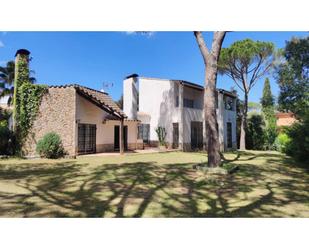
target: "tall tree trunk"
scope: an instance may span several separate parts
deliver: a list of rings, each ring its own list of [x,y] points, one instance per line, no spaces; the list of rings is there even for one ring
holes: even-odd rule
[[[246,138],[247,120],[248,102],[248,94],[249,93],[245,92],[244,101],[244,105],[242,113],[241,122],[240,139],[240,150],[245,150],[246,148]]]
[[[217,66],[216,62],[212,56],[211,56],[208,63],[210,66],[206,68],[205,81],[204,104],[205,116],[206,128],[206,132],[208,139],[207,143],[208,161],[208,167],[215,167],[219,166],[221,162],[220,149],[219,139],[217,126],[216,103],[216,86],[217,70]]]
[[[218,71],[217,65],[222,44],[226,32],[222,31],[223,32],[218,31],[214,33],[212,44],[211,51],[209,51],[205,43],[201,32],[196,31],[194,33],[199,47],[204,60],[205,66],[205,80],[204,103],[204,116],[206,127],[207,141],[208,163],[208,167],[216,167],[220,166],[221,162],[220,149],[219,139],[217,127],[216,102],[216,91],[217,69]]]

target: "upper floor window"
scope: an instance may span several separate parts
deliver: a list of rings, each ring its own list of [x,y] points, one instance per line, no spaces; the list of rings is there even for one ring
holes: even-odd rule
[[[183,103],[184,107],[190,108],[194,108],[194,100],[190,99],[188,99],[184,98]]]
[[[225,109],[228,110],[233,111],[234,109],[234,102],[233,98],[232,98],[228,96],[224,96],[224,101]]]
[[[175,99],[175,106],[178,107],[179,107],[179,96],[177,95]]]

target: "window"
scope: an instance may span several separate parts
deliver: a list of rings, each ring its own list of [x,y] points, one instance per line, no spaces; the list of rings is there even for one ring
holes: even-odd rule
[[[78,124],[78,152],[79,154],[86,153],[95,153],[96,151],[96,125],[94,124]]]
[[[179,124],[177,123],[172,123],[173,127],[173,142],[172,147],[174,148],[178,148],[179,146]]]
[[[191,121],[191,148],[192,150],[201,149],[203,148],[203,122]]]
[[[232,148],[232,124],[231,122],[227,122],[227,148]]]
[[[184,98],[184,102],[183,103],[184,107],[190,108],[194,108],[194,100],[190,99],[188,99]]]
[[[224,101],[225,109],[228,110],[233,111],[234,109],[234,103],[233,98],[226,96],[224,96]]]
[[[175,106],[178,107],[179,107],[179,96],[177,94],[175,101]]]
[[[144,144],[145,143],[149,143],[150,137],[150,124],[139,124],[138,127],[138,139],[143,139]]]

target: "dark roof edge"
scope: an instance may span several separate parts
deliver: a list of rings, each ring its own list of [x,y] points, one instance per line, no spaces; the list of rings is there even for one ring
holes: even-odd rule
[[[28,55],[26,56],[30,55],[30,51],[29,51],[26,49],[18,49],[15,54],[15,58],[18,54]]]
[[[233,93],[224,89],[217,88],[217,91],[224,94],[232,97],[237,98],[237,97],[238,96]]]
[[[139,77],[139,75],[135,73],[131,74],[125,77],[125,79],[134,78]]]

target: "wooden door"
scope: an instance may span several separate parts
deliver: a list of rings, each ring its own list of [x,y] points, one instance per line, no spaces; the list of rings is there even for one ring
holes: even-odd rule
[[[179,147],[179,124],[177,123],[173,123],[173,142],[172,147],[175,149]]]
[[[202,149],[203,147],[203,124],[202,122],[192,121],[191,124],[191,149],[193,150]]]
[[[78,152],[79,154],[94,153],[96,152],[96,125],[94,124],[78,124]]]
[[[119,142],[120,134],[119,136],[120,127],[119,125],[115,125],[114,128],[114,149],[115,151],[119,151],[120,149],[120,140]],[[128,126],[124,126],[123,128],[124,144],[124,149],[127,150],[128,148]]]

